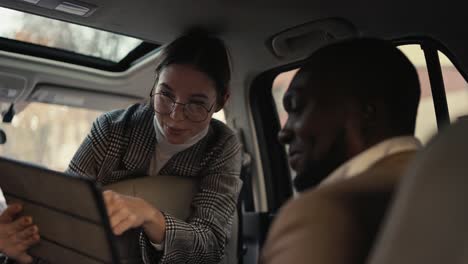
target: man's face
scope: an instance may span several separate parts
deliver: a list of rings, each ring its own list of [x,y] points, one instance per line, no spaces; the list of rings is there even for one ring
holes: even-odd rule
[[[346,140],[348,116],[344,102],[339,94],[335,94],[332,89],[326,88],[317,81],[306,81],[300,70],[293,80],[289,88],[284,97],[283,102],[285,109],[288,113],[288,119],[285,125],[279,133],[279,139],[281,143],[289,146],[288,157],[290,165],[297,173],[294,183],[297,189],[300,191],[317,184],[347,159],[347,140]]]

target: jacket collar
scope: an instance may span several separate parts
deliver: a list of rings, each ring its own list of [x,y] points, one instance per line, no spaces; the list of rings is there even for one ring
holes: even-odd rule
[[[151,160],[154,154],[155,146],[157,144],[156,133],[153,126],[154,111],[151,104],[144,104],[133,113],[128,124],[130,128],[126,136],[128,143],[122,158],[122,162],[126,170],[142,174],[146,174],[149,168]],[[198,170],[200,161],[203,155],[199,154],[204,151],[209,140],[212,136],[214,132],[210,124],[208,132],[200,141],[188,148],[174,155],[165,165],[161,170],[159,174],[170,175],[193,175],[194,170]],[[180,163],[183,166],[175,166]]]

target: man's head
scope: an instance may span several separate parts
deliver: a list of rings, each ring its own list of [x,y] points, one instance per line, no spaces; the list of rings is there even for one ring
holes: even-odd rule
[[[420,94],[419,82],[416,70],[404,54],[389,42],[375,39],[353,39],[329,45],[318,50],[309,57],[304,65],[296,74],[282,101],[289,116],[285,125],[278,135],[281,143],[289,145],[289,161],[292,167],[298,173],[294,184],[299,191],[318,183],[344,162],[375,144],[394,136],[413,135]]]

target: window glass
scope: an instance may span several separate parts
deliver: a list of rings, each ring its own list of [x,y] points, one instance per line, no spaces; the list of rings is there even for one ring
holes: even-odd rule
[[[277,110],[280,121],[281,127],[283,127],[285,123],[287,118],[287,114],[283,106],[283,97],[285,93],[288,88],[291,81],[298,69],[295,69],[290,71],[284,72],[278,75],[275,79],[273,83],[272,90],[272,92]]]
[[[452,122],[456,121],[460,117],[468,115],[468,84],[460,73],[455,67],[452,63],[442,52],[438,52],[440,62],[441,62],[442,71],[446,93],[447,100],[449,113],[451,121]]]
[[[53,170],[64,171],[67,167],[74,154],[86,136],[90,131],[93,123],[97,117],[104,112],[58,105],[40,103],[30,103],[26,108],[14,117],[11,124],[3,123],[1,127],[5,132],[7,137],[6,143],[0,146],[0,156],[21,160],[41,165]],[[220,110],[212,116],[225,123],[225,117],[224,110]],[[4,107],[1,109],[4,111],[8,108]]]
[[[38,164],[57,171],[64,171],[67,167],[72,157],[90,130],[93,122],[102,112],[91,110],[49,104],[37,103],[30,103],[25,109],[14,117],[11,124],[7,124],[3,123],[1,127],[6,133],[7,139],[6,143],[0,146],[0,155],[11,158]]]
[[[142,43],[142,40],[137,39],[84,26],[69,23],[57,20],[0,7],[0,15],[1,19],[0,28],[0,37],[26,42],[38,45],[61,49],[89,56],[97,57],[115,62],[118,62],[126,56],[132,50]]]
[[[419,44],[414,44],[410,45],[403,45],[398,47],[408,58],[413,64],[417,70],[421,88],[421,96],[417,115],[415,131],[415,135],[422,143],[426,143],[437,131],[437,123],[429,78],[424,53]]]

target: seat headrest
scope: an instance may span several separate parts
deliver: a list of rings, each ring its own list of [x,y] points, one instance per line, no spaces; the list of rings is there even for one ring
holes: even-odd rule
[[[377,264],[397,263],[401,264],[426,263],[468,263],[467,229],[468,217],[468,211],[465,204],[468,199],[468,121],[460,121],[446,128],[428,143],[426,148],[419,153],[404,177],[396,194],[394,202],[383,227],[382,231],[370,257],[368,263]]]

